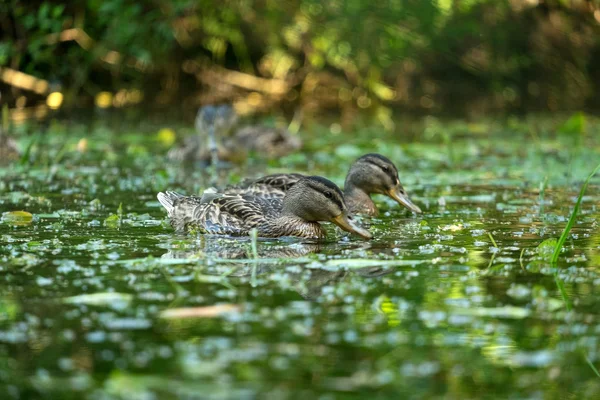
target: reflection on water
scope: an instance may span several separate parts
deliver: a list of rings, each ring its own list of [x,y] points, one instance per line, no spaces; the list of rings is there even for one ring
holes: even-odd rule
[[[166,253],[161,258],[170,259],[204,258],[209,259],[250,259],[254,258],[252,247],[250,240],[233,238],[217,237],[206,236],[201,238],[201,244],[196,245],[190,249],[189,247],[184,249],[172,248]],[[261,258],[275,259],[278,258],[295,258],[317,253],[323,245],[318,243],[303,243],[299,241],[291,241],[287,242],[258,240],[258,244],[256,257]]]
[[[255,280],[262,275],[278,273],[285,269],[287,277],[302,297],[308,300],[313,300],[321,293],[324,286],[331,286],[352,275],[367,277],[378,277],[394,272],[393,268],[378,266],[367,266],[350,269],[338,268],[331,270],[315,267],[314,259],[309,258],[299,259],[326,250],[345,248],[347,250],[354,249],[368,250],[371,246],[367,243],[363,243],[341,246],[337,244],[305,243],[295,239],[273,240],[258,240],[256,258],[253,252],[250,240],[206,236],[202,238],[201,244],[182,250],[173,248],[160,257],[166,260],[188,260],[192,262],[203,260],[209,265],[213,264],[212,268],[208,267],[203,270],[204,274],[219,276],[224,275],[230,278],[246,278],[250,277]],[[293,268],[286,269],[291,264]],[[214,266],[217,262],[218,267]]]

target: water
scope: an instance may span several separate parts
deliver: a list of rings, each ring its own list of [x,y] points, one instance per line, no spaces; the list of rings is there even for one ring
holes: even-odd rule
[[[400,145],[390,139],[358,140],[355,148],[342,138],[312,139],[309,156],[295,155],[269,165],[252,159],[250,173],[270,173],[284,166],[323,174],[342,184],[347,167],[357,152],[380,151],[397,161],[403,183],[425,214],[414,217],[384,197],[377,198],[382,217],[365,221],[375,237],[365,242],[330,228],[328,242],[306,243],[296,239],[258,241],[259,260],[254,259],[249,239],[174,236],[154,195],[165,188],[197,193],[203,184],[201,172],[164,164],[164,149],[152,134],[143,138],[72,129],[63,146],[59,126],[47,144],[33,149],[34,165],[11,165],[0,170],[0,211],[26,210],[34,219],[19,226],[5,217],[0,224],[0,390],[4,398],[172,399],[315,398],[597,398],[600,393],[600,378],[594,369],[600,367],[599,335],[600,331],[600,236],[598,229],[600,194],[597,177],[588,189],[580,215],[556,267],[551,265],[542,241],[560,236],[583,180],[597,163],[598,143],[591,140],[585,148],[570,148],[550,138],[530,146],[503,134],[486,140],[469,135],[455,139],[450,147],[432,142]],[[75,150],[81,136],[90,140],[86,153]],[[246,170],[235,170],[226,179],[237,180]],[[540,185],[547,175],[548,187],[540,196]]]

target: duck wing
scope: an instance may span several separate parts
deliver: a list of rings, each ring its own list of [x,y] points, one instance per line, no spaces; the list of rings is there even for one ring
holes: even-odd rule
[[[291,173],[293,174],[275,174],[262,177],[257,179],[244,181],[238,185],[225,188],[222,192],[229,194],[247,195],[266,198],[283,198],[288,189],[300,180],[305,177],[304,175]]]
[[[241,147],[257,152],[270,158],[281,157],[299,150],[302,146],[302,142],[298,136],[293,135],[286,129],[265,127],[263,126],[247,126],[236,131],[234,139]]]
[[[188,232],[195,229],[202,233],[239,236],[248,234],[251,229],[268,221],[278,216],[282,208],[282,200],[278,198],[263,198],[259,196],[216,193],[201,197],[197,196],[183,196],[174,192],[159,193],[158,199],[167,210],[173,228],[178,232]]]
[[[277,174],[269,175],[256,179],[250,183],[250,186],[255,185],[265,185],[281,191],[285,192],[300,180],[306,177],[302,174],[290,173],[288,174]]]

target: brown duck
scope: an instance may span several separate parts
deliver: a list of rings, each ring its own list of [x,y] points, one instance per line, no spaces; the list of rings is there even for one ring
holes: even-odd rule
[[[319,222],[324,221],[332,222],[344,230],[368,239],[372,237],[370,233],[356,224],[349,213],[341,190],[332,182],[322,177],[312,176],[300,179],[281,197],[268,198],[250,193],[233,194],[219,193],[207,193],[203,196],[183,196],[174,192],[159,193],[157,197],[159,201],[167,211],[172,227],[178,232],[188,232],[196,230],[201,233],[240,236],[248,235],[252,229],[256,228],[259,237],[269,237],[295,236],[299,237],[319,239],[326,237],[326,232]]]
[[[374,216],[378,214],[378,209],[371,198],[371,194],[385,194],[410,210],[415,213],[422,213],[421,209],[411,201],[399,179],[397,169],[393,162],[380,154],[370,153],[360,157],[351,165],[346,178],[344,188],[344,198],[351,213],[358,214],[364,214]],[[267,198],[283,197],[295,184],[306,176],[299,174],[275,174],[245,182],[237,186],[224,189],[223,193],[236,194],[250,194]]]
[[[269,159],[281,157],[299,150],[302,146],[302,139],[283,128],[273,128],[256,125],[238,127],[238,117],[234,109],[228,105],[207,105],[199,109],[195,124],[197,135],[187,138],[182,146],[170,150],[167,157],[174,161],[182,161],[187,162],[200,161],[206,163],[212,163],[214,159],[227,162],[240,163],[245,160],[249,152],[255,152]]]

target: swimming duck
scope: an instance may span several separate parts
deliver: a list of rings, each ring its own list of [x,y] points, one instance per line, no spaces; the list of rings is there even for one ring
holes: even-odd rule
[[[215,159],[228,162],[239,163],[245,160],[249,151],[258,153],[268,158],[275,158],[284,156],[300,149],[302,145],[300,138],[290,133],[287,129],[258,126],[246,126],[237,128],[238,117],[231,105],[207,105],[199,109],[196,119],[195,125],[198,135],[188,138],[181,147],[172,149],[168,154],[169,159],[176,161],[184,161],[189,162],[198,161],[215,164]]]
[[[284,197],[267,198],[250,194],[237,194],[209,193],[202,196],[183,196],[174,192],[158,193],[157,198],[167,211],[172,227],[178,232],[189,232],[197,229],[200,233],[239,236],[248,235],[253,228],[257,229],[258,236],[269,237],[293,236],[318,239],[326,237],[325,229],[317,222],[326,221],[334,223],[342,229],[368,239],[372,237],[370,233],[356,224],[349,213],[341,190],[332,182],[324,178],[316,176],[310,176],[299,180],[288,190]]]
[[[218,159],[225,160],[229,157],[227,151],[217,144],[217,137],[227,136],[237,122],[237,115],[231,106],[227,105],[207,105],[199,109],[195,121],[195,127],[198,135],[189,137],[186,139],[181,147],[173,148],[168,152],[167,157],[174,161],[184,162],[203,161],[207,163],[211,162],[212,158],[216,156]]]
[[[0,128],[0,164],[6,164],[16,160],[19,158],[19,151],[15,141],[11,138],[3,134],[1,126]]]
[[[352,214],[363,214],[374,216],[378,214],[378,209],[371,198],[371,194],[384,194],[393,199],[413,212],[422,213],[421,209],[410,200],[399,179],[397,169],[393,162],[380,154],[370,153],[360,157],[351,165],[345,181],[344,196],[347,205]],[[223,192],[233,194],[250,194],[267,198],[274,198],[281,197],[300,180],[305,176],[300,174],[274,174],[246,182],[234,187],[227,188]]]
[[[285,156],[301,149],[302,145],[301,139],[297,136],[293,135],[285,128],[273,128],[261,126],[248,126],[237,129],[232,139],[225,142],[225,147],[231,149],[236,147],[246,149],[260,154],[272,159]]]

